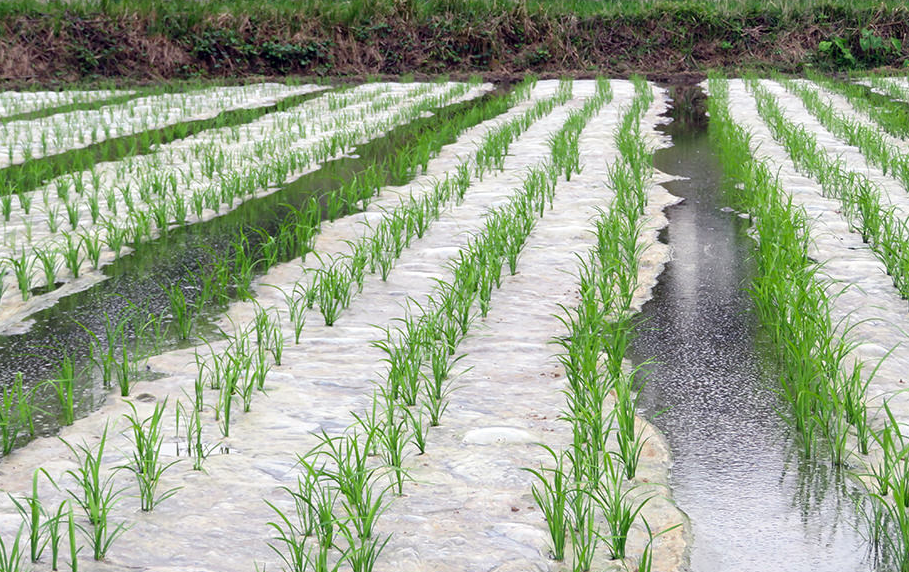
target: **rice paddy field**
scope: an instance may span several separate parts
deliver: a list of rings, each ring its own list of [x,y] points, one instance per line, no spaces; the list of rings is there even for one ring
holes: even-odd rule
[[[511,85],[472,80],[376,81],[343,85],[272,81],[239,86],[0,92],[0,490],[0,570],[463,571],[909,570],[909,398],[906,393],[909,274],[909,80],[902,76],[729,76],[713,73],[699,85],[665,85],[642,78],[541,79],[529,74]]]

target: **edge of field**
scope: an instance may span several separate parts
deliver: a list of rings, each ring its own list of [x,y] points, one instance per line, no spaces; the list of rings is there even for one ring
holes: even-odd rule
[[[340,77],[347,76],[421,74],[483,74],[489,80],[502,80],[519,73],[625,76],[642,71],[655,80],[717,68],[729,71],[754,68],[798,72],[806,66],[840,70],[906,66],[909,62],[909,8],[892,3],[859,2],[849,7],[834,2],[760,8],[683,0],[669,0],[583,10],[568,2],[560,8],[511,0],[481,3],[467,1],[427,2],[428,8],[410,0],[333,3],[325,1],[252,3],[247,0],[203,0],[193,3],[114,2],[13,0],[0,9],[0,83],[7,87],[109,82],[140,83],[173,79],[295,75]]]

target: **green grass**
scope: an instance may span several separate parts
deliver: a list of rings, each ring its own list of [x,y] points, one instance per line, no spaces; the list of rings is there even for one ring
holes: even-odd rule
[[[606,2],[595,0],[405,0],[397,2],[390,0],[349,0],[341,3],[328,0],[276,0],[266,3],[249,0],[197,0],[191,3],[162,3],[152,0],[74,0],[58,3],[48,3],[37,0],[11,0],[4,3],[0,17],[8,17],[18,13],[39,11],[61,16],[68,10],[76,14],[85,15],[101,12],[113,15],[137,13],[153,17],[162,22],[168,17],[179,16],[181,20],[195,21],[222,13],[241,15],[250,14],[268,18],[316,18],[327,24],[363,24],[371,20],[397,16],[414,18],[423,21],[436,17],[457,15],[476,21],[499,18],[504,14],[523,14],[554,17],[571,16],[583,17],[627,15],[637,16],[669,11],[700,12],[725,16],[753,12],[763,12],[786,15],[819,8],[817,0],[632,0],[613,0]],[[830,0],[819,5],[830,9],[843,8],[868,10],[880,7],[895,8],[905,6],[900,0]]]

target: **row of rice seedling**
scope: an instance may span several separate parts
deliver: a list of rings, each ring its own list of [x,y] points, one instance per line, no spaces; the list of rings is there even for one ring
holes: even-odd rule
[[[472,176],[482,179],[484,174],[494,168],[501,170],[510,146],[529,126],[571,97],[570,83],[564,81],[555,95],[537,101],[523,113],[492,129],[483,136],[475,152],[461,160],[453,170],[457,175],[435,182],[431,191],[417,198],[413,196],[386,214],[355,242],[350,243],[351,251],[344,256],[347,264],[341,267],[334,258],[311,269],[312,279],[303,289],[309,293],[308,300],[317,300],[326,325],[332,325],[350,299],[350,289],[354,285],[361,290],[364,273],[378,274],[386,281],[396,260],[415,238],[421,238],[431,224],[441,216],[442,206],[454,199],[461,201],[472,182]]]
[[[310,86],[295,86],[280,84],[254,84],[246,86],[217,87],[178,93],[167,93],[134,99],[125,102],[96,109],[81,110],[30,120],[0,123],[0,168],[71,149],[83,147],[111,138],[153,129],[188,120],[210,117],[224,110],[248,106],[259,106],[286,97],[312,90]]]
[[[848,455],[848,435],[854,432],[863,451],[867,451],[871,436],[859,364],[848,369],[848,356],[854,344],[843,339],[846,331],[830,317],[831,299],[827,292],[827,285],[809,256],[809,222],[803,210],[793,207],[766,165],[751,158],[745,131],[733,124],[728,111],[728,92],[724,79],[715,76],[710,83],[711,99],[721,117],[717,119],[714,136],[724,164],[729,166],[729,177],[744,184],[746,191],[733,197],[751,217],[757,242],[758,275],[752,288],[753,297],[762,322],[780,351],[782,395],[791,406],[793,427],[797,430],[804,456],[812,455],[816,443],[823,442],[835,463],[845,465]],[[766,119],[767,100],[759,99],[758,105]]]
[[[880,76],[872,74],[864,77],[859,81],[864,84],[871,86],[874,90],[887,96],[894,100],[905,102],[909,102],[909,84],[906,83],[905,78],[899,77]]]
[[[839,111],[829,98],[825,98],[819,90],[805,83],[778,77],[777,80],[788,90],[798,96],[809,111],[829,131],[837,137],[858,148],[868,162],[881,168],[884,175],[889,174],[900,181],[905,188],[909,188],[909,157],[900,148],[896,139],[888,141],[887,136],[872,125],[867,124],[847,111]]]
[[[329,131],[306,147],[297,147],[271,158],[268,163],[252,168],[242,161],[213,167],[209,184],[192,185],[182,194],[177,192],[179,182],[174,172],[146,171],[146,175],[139,175],[138,191],[131,191],[132,176],[126,175],[118,197],[116,181],[94,173],[89,183],[84,176],[59,179],[55,184],[57,197],[51,196],[49,186],[41,190],[46,203],[48,231],[43,239],[37,240],[31,251],[21,243],[19,229],[23,229],[27,239],[33,233],[31,223],[44,213],[22,218],[22,224],[7,233],[8,240],[13,241],[9,258],[16,261],[17,282],[21,296],[28,297],[30,288],[42,285],[34,269],[40,259],[45,284],[53,284],[59,277],[59,270],[65,266],[75,278],[84,261],[97,267],[104,250],[106,260],[119,256],[121,248],[128,243],[136,244],[164,232],[173,224],[184,224],[220,210],[225,202],[232,208],[235,203],[268,186],[282,183],[300,170],[344,151],[355,143],[415,117],[425,109],[435,107],[463,94],[468,88],[462,85],[445,92],[441,98],[426,96],[407,105],[390,116],[384,115],[343,131]],[[61,201],[65,206],[71,229],[63,232],[58,221]],[[79,220],[84,213],[89,215],[93,222]],[[105,194],[103,202],[98,192],[103,187]],[[117,205],[126,205],[122,213]],[[254,149],[253,156],[262,156]],[[62,237],[64,248],[59,247]]]
[[[850,336],[854,326],[832,319],[835,304],[834,284],[821,276],[821,266],[809,256],[811,226],[805,213],[784,190],[772,166],[753,157],[753,147],[759,144],[731,113],[727,82],[716,76],[710,80],[712,134],[732,178],[741,184],[741,191],[734,193],[742,208],[751,214],[757,240],[760,275],[752,288],[762,321],[780,347],[783,395],[791,405],[793,424],[799,430],[804,454],[823,454],[844,467],[852,459],[864,464],[862,481],[869,493],[869,538],[878,549],[883,549],[886,564],[898,570],[907,570],[906,504],[898,489],[904,486],[906,475],[897,468],[905,457],[900,428],[886,401],[876,422],[868,410],[868,387],[878,368],[869,373],[855,351],[859,344]],[[777,137],[781,112],[770,94],[751,83],[760,111],[771,132]],[[795,164],[804,168],[801,157],[792,150],[805,148],[783,137],[779,144],[785,146]],[[812,441],[826,445],[821,449],[812,448]],[[854,458],[851,448],[854,443],[860,456]]]
[[[276,334],[280,330],[273,321],[270,326],[261,324],[269,321],[259,313],[253,326],[259,341],[253,344],[251,340],[253,329],[241,329],[231,337],[228,349],[219,354],[218,364],[211,362],[201,368],[199,372],[206,372],[199,379],[198,384],[211,383],[220,380],[217,403],[215,407],[216,415],[218,415],[222,432],[228,433],[230,425],[230,403],[233,396],[244,400],[244,405],[248,404],[247,396],[252,395],[254,385],[259,389],[265,388],[250,381],[254,379],[264,380],[264,376],[257,376],[249,364],[248,356],[251,349],[265,347],[264,339],[271,340],[272,347],[269,351],[272,359],[280,364],[278,338],[283,342],[283,336]],[[202,444],[199,417],[196,413],[203,409],[202,391],[196,391],[196,400],[192,408],[194,412],[190,415],[185,407],[181,408],[186,429],[186,439],[190,443],[194,458],[194,465],[200,467],[209,449]],[[158,469],[148,472],[153,476],[162,472],[166,466],[158,464]],[[369,555],[367,551],[357,552],[364,558]],[[133,415],[132,427],[136,425],[137,416]],[[348,560],[356,557],[351,553]],[[363,527],[369,523],[361,523]],[[259,333],[268,331],[272,333]]]
[[[150,345],[157,346],[163,331],[174,330],[182,340],[190,336],[194,319],[202,313],[209,301],[219,304],[237,295],[247,297],[254,276],[280,261],[304,254],[312,237],[318,232],[322,217],[320,199],[314,198],[300,211],[295,211],[286,223],[279,228],[277,234],[257,246],[251,245],[248,234],[241,231],[234,243],[234,256],[218,261],[211,269],[192,279],[199,282],[199,294],[190,302],[183,293],[183,285],[172,285],[166,289],[171,302],[170,316],[149,316],[150,322],[145,321],[146,311],[121,315],[115,328],[110,317],[104,335],[92,335],[94,342],[90,353],[106,389],[116,382],[122,395],[128,395],[130,386],[135,381],[137,369],[147,356],[138,347]],[[491,103],[460,115],[440,132],[426,133],[412,145],[423,148],[427,140],[443,136],[450,130],[458,131],[484,117],[501,111],[501,104]],[[154,330],[153,340],[144,341],[145,335],[139,335],[133,344],[125,324],[137,322],[141,327],[130,327],[130,331]],[[395,160],[412,162],[422,160],[418,155],[404,153]],[[372,171],[374,176],[383,177],[382,169]],[[72,403],[67,403],[66,411],[73,410]],[[369,190],[374,191],[378,188],[374,183]],[[68,376],[71,387],[74,375]],[[343,194],[343,189],[332,194]]]
[[[569,450],[558,452],[546,447],[553,464],[527,469],[534,477],[533,496],[547,522],[553,560],[564,560],[570,545],[573,571],[591,570],[599,543],[604,543],[611,559],[626,559],[629,531],[652,496],[633,481],[644,445],[643,431],[636,419],[635,371],[628,372],[624,356],[633,332],[633,303],[638,286],[638,269],[644,246],[641,240],[647,186],[652,173],[652,156],[639,131],[641,118],[650,106],[653,97],[649,86],[641,78],[633,78],[637,95],[617,128],[616,143],[621,155],[610,168],[608,186],[616,193],[609,212],[601,212],[596,222],[596,244],[579,263],[579,303],[559,317],[568,333],[553,340],[564,350],[558,355],[567,379],[565,419],[571,423],[573,439]],[[654,536],[646,519],[642,520],[650,536],[637,565],[637,570],[652,570]],[[658,537],[681,524],[657,532]]]
[[[421,153],[412,153],[405,149],[391,163],[367,170],[372,182],[361,188],[363,180],[358,177],[353,181],[359,195],[350,203],[345,195],[349,189],[345,186],[326,197],[314,197],[300,210],[293,210],[273,238],[263,230],[253,229],[252,233],[267,237],[257,245],[250,243],[248,232],[241,230],[233,243],[233,255],[216,261],[212,268],[188,278],[198,283],[199,293],[190,301],[185,294],[181,283],[165,287],[170,303],[170,315],[156,316],[138,307],[115,318],[107,316],[104,332],[97,334],[86,328],[92,339],[89,355],[105,389],[118,384],[122,396],[127,396],[148,354],[144,347],[156,352],[163,335],[172,330],[181,339],[189,339],[195,321],[212,301],[218,305],[237,296],[245,298],[250,296],[253,277],[281,261],[304,255],[309,250],[311,240],[319,231],[323,215],[322,203],[332,203],[334,196],[341,196],[346,209],[356,209],[354,202],[361,200],[365,203],[392,171],[414,171],[448,138],[481,120],[499,113],[518,100],[514,96],[493,99],[464,113],[457,114],[443,129],[424,133],[408,147],[421,149]],[[58,382],[53,386],[69,388],[57,398],[64,413],[63,424],[72,424],[77,404],[72,390],[81,374],[73,369],[70,360],[64,387]],[[269,366],[260,354],[258,361],[245,364],[261,381]],[[17,406],[28,406],[40,385],[17,398]],[[305,318],[297,298],[299,313],[295,316],[297,342]],[[273,355],[278,364],[284,339],[275,335]],[[243,391],[245,409],[249,407],[251,391]],[[229,431],[229,407],[221,430]],[[230,403],[232,391],[218,401]],[[523,88],[521,98],[528,92]]]
[[[94,170],[96,165],[165,150],[162,146],[174,141],[204,132],[215,133],[220,129],[249,123],[269,114],[295,108],[326,89],[311,84],[307,89],[301,85],[298,94],[267,102],[260,106],[247,106],[220,111],[212,117],[183,121],[158,128],[104,140],[90,146],[71,149],[57,154],[35,159],[0,169],[0,183],[5,191],[0,196],[8,194],[21,195],[40,187],[57,177],[74,173]]]
[[[846,81],[837,80],[816,72],[807,72],[807,78],[825,89],[842,97],[856,110],[866,115],[885,131],[894,137],[905,138],[909,133],[909,110],[906,105],[875,93],[866,86]]]
[[[384,329],[385,337],[373,343],[385,352],[389,367],[369,410],[357,420],[351,432],[337,438],[322,436],[323,445],[309,454],[312,458],[300,463],[307,469],[298,489],[288,492],[311,508],[335,487],[334,495],[342,495],[345,514],[338,518],[343,522],[352,522],[361,540],[358,544],[340,527],[349,544],[337,559],[357,561],[353,569],[371,570],[388,538],[371,539],[385,493],[402,494],[407,472],[403,465],[406,445],[411,441],[421,453],[425,451],[425,429],[421,401],[425,406],[430,426],[438,425],[451,391],[449,375],[456,360],[457,343],[466,335],[471,323],[474,306],[479,305],[481,314],[485,316],[493,286],[499,283],[510,241],[522,243],[550,199],[559,170],[551,161],[530,169],[520,192],[506,206],[495,208],[486,216],[485,230],[471,239],[467,247],[453,258],[452,281],[440,281],[434,297],[415,314],[408,314],[395,329]],[[315,510],[293,519],[275,507],[280,519],[272,524],[278,530],[280,543],[273,546],[290,570],[304,570],[312,563],[318,570],[327,560],[332,544],[322,531],[317,534],[318,546],[307,553],[305,530],[313,526]],[[576,122],[570,120],[562,130],[580,130],[585,122],[609,97],[609,82],[602,82],[596,96],[590,99]],[[302,485],[312,478],[308,466],[338,467],[314,478],[324,482],[321,486]],[[367,464],[370,447],[379,451],[384,466],[370,468]],[[359,469],[354,472],[367,477],[351,486],[352,479],[337,476],[351,473],[350,463]],[[375,483],[383,471],[390,475],[390,485],[384,488]],[[570,98],[569,84],[563,83],[556,98]],[[496,140],[502,128],[492,131],[486,140]],[[378,491],[370,498],[367,486]]]
[[[346,554],[343,566],[349,566],[355,569],[370,569],[376,558],[383,549],[385,539],[376,528],[375,517],[383,505],[382,485],[383,473],[388,472],[389,478],[395,477],[396,471],[388,471],[382,467],[395,459],[394,452],[400,440],[395,434],[396,429],[391,429],[369,439],[365,429],[358,434],[362,442],[370,441],[377,453],[385,450],[386,459],[382,464],[376,458],[365,458],[356,452],[357,448],[361,451],[369,450],[369,447],[364,448],[362,443],[352,444],[345,434],[344,439],[337,439],[331,435],[323,440],[321,460],[329,462],[325,467],[314,466],[318,478],[307,481],[311,472],[306,468],[301,475],[304,490],[309,486],[307,482],[313,483],[313,487],[331,487],[335,489],[334,494],[322,497],[325,502],[318,500],[319,494],[309,495],[305,498],[315,499],[312,504],[302,502],[298,505],[303,513],[308,516],[317,515],[308,522],[315,522],[320,530],[312,530],[318,539],[322,539],[322,543],[311,542],[308,546],[312,547],[313,551],[303,554],[299,552],[295,555],[290,555],[291,559],[301,558],[333,565],[338,557],[336,549],[330,547],[323,558],[323,546],[341,545]],[[212,390],[216,394],[210,399],[207,394],[198,401],[201,406],[196,405],[196,396],[207,393],[206,385],[211,383],[207,373],[208,369],[202,367],[201,390],[198,394],[194,391],[189,395],[190,405],[180,407],[182,423],[186,430],[181,432],[181,439],[193,449],[194,464],[201,466],[207,452],[211,450],[212,445],[206,442],[199,428],[202,426],[201,417],[196,415],[198,409],[208,410],[209,407],[221,407],[220,419],[223,423],[223,402],[225,398],[233,400],[233,406],[237,407],[240,401],[245,401],[245,395],[258,395],[257,382],[255,374],[246,375],[246,371],[253,371],[254,367],[246,368],[246,355],[254,361],[258,360],[259,346],[265,346],[268,356],[265,364],[281,363],[280,344],[273,340],[277,340],[274,318],[260,317],[264,311],[256,311],[256,317],[249,326],[239,326],[235,334],[231,334],[229,343],[234,349],[219,353],[225,361],[229,355],[233,357],[221,367],[240,371],[236,384],[230,384],[237,388],[237,393],[228,393],[222,389]],[[346,515],[343,524],[335,523],[332,529],[322,526],[333,518],[331,511],[326,512],[326,507],[330,507],[331,499],[336,499],[335,510],[339,515]],[[369,477],[377,487],[369,490],[362,488],[359,476],[374,469],[378,471]],[[222,463],[220,458],[218,467],[222,469],[218,474],[218,482],[223,480],[222,489],[235,480],[223,473],[223,468],[231,465]],[[115,514],[111,513],[106,525],[108,531],[115,531],[119,524]],[[399,403],[395,412],[400,416],[394,420],[400,430],[406,430],[400,417],[402,409]],[[293,513],[297,512],[298,508],[291,508],[291,514],[284,510],[285,504],[281,502],[279,506],[286,514],[292,523],[297,518]],[[230,437],[233,443],[242,443],[247,436],[242,434]],[[273,531],[279,536],[273,543],[283,549],[284,545],[276,526]],[[132,416],[141,423],[154,411]],[[236,529],[238,522],[222,522],[223,526]],[[144,557],[137,554],[131,562],[140,563]],[[163,484],[159,490],[169,491],[174,487]],[[207,540],[201,543],[193,538],[192,543],[199,546],[206,545]],[[421,415],[417,414],[412,422],[418,426]],[[200,482],[196,479],[190,480],[182,479],[189,488],[191,482]],[[297,485],[288,485],[292,493],[298,492]],[[295,503],[304,496],[291,496],[291,502]],[[93,553],[95,545],[103,547],[104,542],[90,544]],[[536,213],[536,208],[543,205],[532,204],[529,209]],[[94,420],[88,425],[100,428],[98,421]],[[281,526],[281,518],[276,516],[272,520]],[[250,518],[246,517],[242,520],[247,529]],[[272,413],[260,413],[259,417],[271,417]],[[188,502],[192,499],[184,499],[181,492],[181,504]],[[120,498],[123,503],[127,502],[129,497],[124,495]],[[81,521],[87,530],[95,529]],[[124,562],[118,555],[113,562]],[[157,470],[149,470],[147,474],[154,475]],[[254,481],[250,481],[244,487],[245,491]],[[81,524],[77,514],[74,524]],[[390,498],[391,489],[383,495]],[[231,373],[226,378],[233,379],[235,374]],[[344,503],[350,507],[349,511],[343,508]],[[84,433],[86,425],[82,422],[82,432]],[[220,346],[215,346],[214,351],[220,351]],[[248,351],[239,351],[244,345]],[[212,482],[211,486],[217,487],[218,483]],[[146,515],[136,519],[146,520]],[[254,339],[258,339],[263,343],[257,344]],[[234,366],[233,362],[240,362],[239,366]],[[142,482],[136,474],[136,482]],[[270,321],[274,324],[269,326],[265,323]],[[309,463],[315,459],[305,459]],[[227,423],[236,423],[235,419]],[[252,443],[261,443],[258,439]],[[102,535],[97,538],[109,538]],[[223,424],[218,428],[224,430]],[[315,512],[307,512],[312,508]],[[268,385],[262,387],[268,390]],[[338,493],[343,485],[343,491]],[[116,512],[122,512],[123,507]],[[330,533],[331,539],[326,539]],[[290,568],[291,563],[285,563]],[[572,164],[570,160],[565,164]],[[284,340],[284,333],[280,338]],[[334,462],[337,458],[341,462]],[[63,515],[67,514],[64,508]],[[542,179],[539,183],[546,182]],[[309,356],[310,360],[315,356]],[[227,425],[229,431],[231,425]],[[199,455],[194,451],[200,451]],[[325,469],[324,473],[319,469]],[[520,153],[519,149],[514,152]],[[149,390],[156,391],[150,387]]]
[[[771,94],[755,83],[751,82],[762,116],[778,140],[786,147],[797,166],[804,170],[819,182],[828,196],[838,199],[849,222],[884,264],[894,285],[904,298],[909,298],[909,274],[907,274],[909,250],[904,247],[909,241],[909,229],[896,204],[885,198],[886,194],[877,181],[860,171],[849,166],[841,155],[833,155],[817,142],[816,136],[801,125],[797,125],[786,119],[785,115]],[[867,130],[866,136],[870,139],[874,130],[856,125],[857,129]]]
[[[368,260],[362,259],[358,264],[356,255],[345,260],[346,264],[336,260],[315,269],[313,280],[308,284],[297,282],[294,286],[291,294],[285,296],[294,330],[294,341],[298,344],[305,320],[305,311],[318,302],[326,324],[330,326],[348,304],[354,294],[352,288],[355,284],[361,289]],[[424,204],[432,203],[428,208],[438,214],[442,204],[452,199],[456,188],[451,184],[436,187],[441,191],[427,195],[420,208],[426,208]],[[571,95],[562,90],[555,98],[541,100],[543,105],[534,105],[525,113],[518,116],[514,121],[526,121],[529,112],[535,119],[552,108],[554,101],[563,100]],[[381,177],[365,184],[361,181],[352,181],[355,185],[359,184],[357,198],[351,204],[359,200],[365,200],[379,188]],[[406,236],[401,238],[403,250],[405,241],[409,244],[415,234],[420,233],[420,227],[411,223],[404,223],[400,229]],[[500,98],[500,102],[510,105],[520,99],[529,95],[528,87],[533,84],[531,80],[516,96]],[[414,163],[406,170],[413,170],[421,159],[414,155],[402,154],[398,156]],[[414,210],[406,205],[401,205],[401,216],[407,217]],[[319,218],[315,221],[316,227],[305,234],[311,239],[318,231]],[[220,371],[217,365],[213,366],[208,362],[203,362],[203,367]],[[222,402],[229,401],[232,392],[222,393]],[[213,352],[211,360],[217,363],[224,359]],[[493,101],[487,104],[492,109],[497,109],[501,103]],[[230,417],[222,426],[222,432],[226,434]],[[397,209],[392,215],[383,220],[396,220]],[[274,335],[268,338],[277,341],[279,337],[277,328]],[[229,416],[229,405],[221,409]],[[425,135],[427,137],[437,137],[438,133]],[[245,349],[238,354],[246,355]],[[499,129],[493,129],[490,133],[495,133]],[[345,193],[345,187],[338,192]],[[279,342],[283,344],[283,335]],[[368,195],[361,195],[364,190]],[[248,407],[248,400],[243,401]],[[229,360],[235,362],[241,360]],[[245,369],[249,370],[248,364]]]
[[[78,104],[96,102],[118,96],[130,95],[136,92],[132,90],[62,90],[58,91],[8,91],[0,92],[0,122],[6,117],[23,114],[49,108],[60,107]]]

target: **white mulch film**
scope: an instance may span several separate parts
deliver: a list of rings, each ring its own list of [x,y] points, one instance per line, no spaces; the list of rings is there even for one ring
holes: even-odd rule
[[[554,315],[577,302],[577,256],[592,247],[596,209],[609,209],[614,194],[606,184],[608,166],[618,157],[612,136],[635,91],[629,81],[613,80],[614,99],[589,121],[580,138],[583,172],[558,183],[554,205],[532,230],[513,277],[504,269],[502,288],[493,292],[489,316],[476,321],[458,351],[468,355],[457,364],[456,387],[441,427],[430,429],[426,454],[422,456],[409,444],[405,464],[413,479],[379,519],[376,533],[391,536],[375,570],[439,571],[553,571],[569,569],[571,556],[562,564],[551,561],[545,523],[531,496],[531,476],[520,469],[548,460],[538,442],[560,449],[571,443],[570,423],[559,419],[564,407],[564,374],[549,340],[565,330]],[[198,473],[186,459],[163,475],[161,491],[179,485],[180,491],[150,513],[141,513],[135,497],[125,497],[113,512],[112,522],[129,521],[132,528],[113,544],[106,563],[95,563],[85,549],[79,562],[81,570],[229,571],[280,570],[279,560],[267,545],[273,533],[266,524],[275,517],[266,500],[286,510],[292,507],[283,486],[296,486],[296,459],[317,444],[313,431],[337,435],[354,422],[350,412],[364,412],[384,368],[382,352],[369,344],[382,336],[376,325],[393,325],[407,313],[408,299],[421,303],[432,293],[436,279],[450,277],[449,262],[483,226],[484,214],[516,193],[526,169],[549,156],[548,139],[595,92],[593,81],[574,81],[573,98],[537,121],[511,145],[504,169],[473,178],[463,202],[446,204],[441,218],[405,250],[386,282],[368,273],[363,288],[333,327],[325,327],[317,310],[309,310],[300,345],[296,345],[283,296],[273,285],[289,292],[304,275],[299,260],[276,266],[258,281],[256,302],[233,303],[222,323],[226,329],[251,323],[257,304],[279,314],[287,343],[281,366],[273,366],[266,380],[267,394],[257,394],[247,414],[235,403],[230,439],[223,439],[211,411],[203,413],[206,440],[229,446],[230,454],[213,454]],[[468,130],[429,163],[428,172],[404,187],[384,188],[366,212],[325,223],[314,245],[319,253],[346,253],[349,241],[367,232],[363,220],[376,221],[409,197],[429,192],[434,181],[472,155],[484,134],[556,91],[557,81],[539,81],[528,100],[499,117]],[[178,399],[187,403],[198,370],[193,353],[222,352],[223,342],[151,357],[148,364],[164,378],[134,386],[131,399],[145,416],[152,410],[148,399],[167,400],[166,442],[176,442],[173,410]],[[3,461],[0,488],[20,495],[30,490],[33,469],[43,466],[64,489],[74,484],[64,471],[73,467],[72,457],[57,437],[35,440]],[[635,483],[654,496],[642,512],[656,532],[684,521],[684,516],[671,501],[668,487],[669,457],[663,438],[647,425],[647,442]],[[120,465],[131,448],[122,415],[130,410],[123,399],[112,395],[100,409],[60,433],[70,443],[96,443],[106,424],[111,426],[105,467]],[[648,191],[647,226],[641,237],[649,246],[642,261],[638,305],[647,299],[668,254],[656,233],[666,222],[661,210],[676,200],[657,184],[666,177],[656,172]],[[682,571],[685,564],[686,528],[678,528],[656,541],[654,570]],[[666,105],[665,94],[655,87],[655,102],[642,121],[641,131],[653,147],[666,144],[654,130]],[[0,502],[0,534],[9,539],[21,521],[11,502],[3,498]],[[629,540],[630,569],[645,543],[644,526],[638,520]],[[42,481],[41,500],[52,507],[65,496]],[[608,561],[602,547],[596,569],[621,570],[623,564]],[[134,495],[134,477],[123,471],[115,478]],[[206,403],[213,403],[215,392],[206,389]],[[48,569],[46,555],[38,570]]]
[[[291,96],[305,94],[320,88],[312,85],[291,86],[275,83],[262,83],[242,86],[216,87],[136,98],[126,102],[89,110],[80,110],[57,114],[33,120],[12,121],[0,124],[0,168],[24,162],[27,158],[36,158],[85,147],[104,140],[161,128],[181,122],[211,118],[226,110],[257,107],[271,104]]]
[[[10,269],[2,279],[7,289],[0,300],[0,330],[15,324],[25,316],[52,303],[61,296],[87,286],[102,278],[85,255],[76,281],[64,263],[63,248],[69,234],[77,243],[84,236],[99,238],[103,246],[99,268],[113,261],[115,254],[108,244],[111,226],[122,231],[139,225],[139,214],[151,214],[154,205],[166,204],[172,221],[179,202],[187,213],[186,224],[207,219],[232,210],[246,199],[268,193],[333,157],[321,146],[343,134],[348,148],[376,137],[398,125],[409,121],[428,102],[449,103],[479,96],[493,87],[488,84],[472,87],[455,83],[423,84],[376,83],[363,85],[344,93],[323,95],[285,111],[270,113],[250,123],[206,131],[156,147],[152,153],[96,165],[92,170],[63,175],[26,194],[31,206],[27,215],[18,196],[8,198],[12,204],[9,221],[0,216],[0,260],[25,255],[32,265],[31,289],[47,283],[38,256],[51,254],[58,260],[57,282],[69,283],[46,295],[23,300],[14,274]],[[212,208],[211,196],[218,197],[223,184],[287,160],[292,154],[298,158],[298,168],[277,185],[260,189],[253,195],[234,197],[228,204],[216,198],[217,212]],[[69,208],[78,209],[78,225],[73,229],[69,220]],[[202,199],[207,207],[197,217],[191,203]],[[97,202],[99,213],[96,223],[91,216],[91,201]],[[142,200],[143,195],[150,196],[152,205]],[[8,263],[0,262],[0,267],[12,268]]]
[[[889,353],[868,388],[867,395],[876,427],[885,421],[880,408],[886,399],[900,423],[909,422],[909,396],[906,392],[909,354],[902,350],[909,334],[909,303],[900,297],[882,263],[856,232],[852,232],[843,214],[840,202],[834,198],[824,198],[820,183],[798,172],[784,148],[774,140],[769,130],[760,118],[754,99],[742,80],[729,80],[729,96],[733,118],[753,134],[751,145],[753,153],[779,175],[782,188],[792,197],[794,204],[804,208],[812,222],[810,255],[821,264],[821,274],[831,280],[828,290],[833,297],[831,319],[840,323],[840,331],[847,323],[851,329],[848,338],[859,343],[852,353],[854,358],[866,361],[866,375]],[[762,83],[776,98],[789,121],[806,126],[829,153],[842,158],[849,169],[870,177],[884,192],[882,200],[895,208],[893,216],[905,218],[909,204],[906,193],[900,183],[866,162],[859,150],[834,137],[812,116],[799,99],[774,82],[765,79]],[[831,98],[839,111],[871,123],[857,114],[843,98]]]
[[[65,90],[63,91],[14,91],[0,92],[0,119],[11,116],[39,111],[45,109],[77,104],[90,103],[114,97],[130,95],[136,92],[129,90]]]

